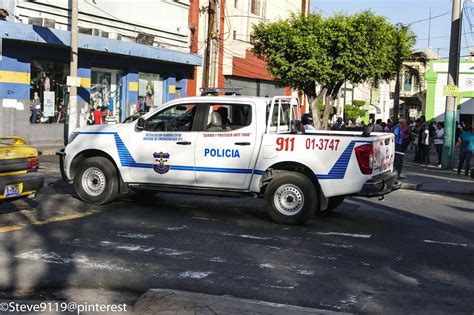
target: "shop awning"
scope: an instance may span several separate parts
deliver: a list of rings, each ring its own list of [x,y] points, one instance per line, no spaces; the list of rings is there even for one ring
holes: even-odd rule
[[[161,48],[117,40],[82,34],[78,34],[78,48],[81,49],[127,56],[132,57],[150,59],[150,60],[194,66],[202,66],[202,57],[197,55],[165,48]],[[0,21],[0,39],[6,39],[31,42],[56,46],[70,46],[70,32],[56,29],[49,28],[33,25]]]

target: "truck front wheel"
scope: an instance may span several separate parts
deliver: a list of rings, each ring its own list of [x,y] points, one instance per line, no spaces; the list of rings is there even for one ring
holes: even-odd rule
[[[297,172],[281,171],[269,183],[265,191],[265,198],[267,205],[267,212],[273,220],[281,224],[299,225],[307,222],[314,214],[317,202],[317,194],[316,189],[312,181],[305,175]]]
[[[111,161],[103,157],[93,157],[85,159],[75,172],[74,181],[75,189],[81,200],[89,203],[98,204],[104,204],[112,202],[117,198],[119,190],[119,184],[117,172]]]

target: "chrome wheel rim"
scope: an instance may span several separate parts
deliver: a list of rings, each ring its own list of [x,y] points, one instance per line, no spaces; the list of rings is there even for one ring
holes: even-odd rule
[[[87,194],[91,196],[99,196],[105,189],[106,183],[106,179],[104,173],[99,169],[95,167],[91,167],[86,170],[83,174],[82,179],[82,186]]]
[[[276,191],[274,197],[274,204],[277,210],[281,213],[288,216],[294,215],[301,211],[303,207],[304,203],[304,195],[300,188],[294,185],[290,184],[286,184],[279,187]]]

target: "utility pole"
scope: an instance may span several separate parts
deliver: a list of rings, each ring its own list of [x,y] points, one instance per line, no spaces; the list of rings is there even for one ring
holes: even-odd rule
[[[217,0],[209,0],[208,9],[208,26],[206,43],[205,58],[203,73],[203,83],[202,85],[205,89],[209,87],[210,68],[211,64],[211,52],[213,40],[216,8]]]
[[[457,86],[459,79],[460,48],[461,40],[461,32],[462,0],[453,0],[450,45],[448,71],[448,75],[447,86]],[[454,157],[454,147],[456,124],[456,96],[446,96],[446,104],[444,126],[444,136],[442,158],[442,169],[452,169]]]
[[[307,14],[306,10],[307,6],[307,0],[302,0],[301,7],[301,14],[302,16],[306,16]]]
[[[70,67],[70,77],[77,77],[78,59],[78,0],[70,0],[71,8],[71,29],[70,44],[71,48]],[[69,102],[68,106],[69,122],[69,128],[68,133],[71,133],[75,129],[79,127],[80,108],[78,108],[77,97],[77,86],[69,86]],[[66,138],[70,135],[65,135]]]

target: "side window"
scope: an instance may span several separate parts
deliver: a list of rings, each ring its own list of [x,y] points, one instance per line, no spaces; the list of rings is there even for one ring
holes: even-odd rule
[[[231,131],[239,129],[248,126],[252,123],[252,109],[251,105],[239,104],[225,104],[219,105],[211,104],[205,127],[205,131],[213,131],[220,132]]]
[[[157,113],[147,120],[145,130],[150,131],[166,131],[170,132],[179,131],[181,132],[186,131],[191,131],[194,123],[197,109],[197,105],[181,105],[183,104],[170,107]]]

